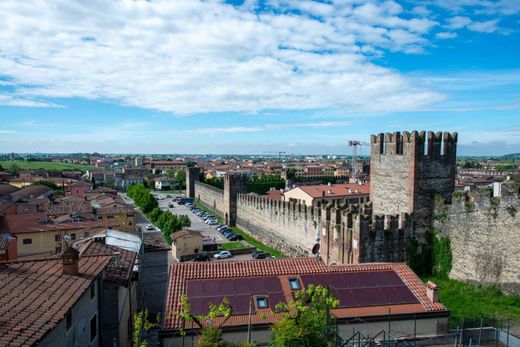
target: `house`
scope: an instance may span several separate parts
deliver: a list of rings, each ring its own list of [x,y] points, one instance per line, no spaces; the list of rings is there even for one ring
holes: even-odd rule
[[[101,284],[102,302],[107,304],[102,305],[100,317],[100,327],[102,340],[111,345],[115,342],[120,346],[132,346],[132,336],[133,316],[137,311],[137,282],[139,271],[138,259],[142,249],[142,241],[134,235],[114,230],[106,230],[87,239],[75,243],[74,247],[80,251],[80,257],[103,256],[110,256],[111,259],[105,270],[105,275]]]
[[[346,184],[311,185],[297,187],[284,192],[284,197],[285,201],[293,202],[303,204],[310,207],[320,207],[320,206],[328,203],[345,204],[353,204],[367,202],[369,199],[369,184],[348,183]]]
[[[10,200],[10,194],[15,192],[19,190],[19,188],[9,184],[0,183],[0,200]]]
[[[143,178],[139,176],[125,175],[120,179],[120,183],[119,186],[119,187],[124,190],[128,189],[128,187],[135,184],[139,184],[143,183]],[[117,179],[116,180],[117,183],[119,180]]]
[[[215,318],[211,324],[222,325],[223,337],[231,343],[246,342],[249,323],[252,328],[252,341],[260,345],[271,341],[270,326],[282,316],[275,306],[280,302],[287,303],[293,300],[295,292],[313,284],[330,288],[332,296],[339,300],[339,307],[331,310],[331,315],[335,317],[338,325],[338,333],[344,340],[359,332],[365,336],[374,336],[384,330],[390,329],[390,334],[395,338],[405,338],[411,336],[435,336],[447,332],[449,312],[437,299],[437,287],[432,283],[425,285],[405,263],[382,263],[326,266],[321,259],[309,258],[290,258],[263,261],[254,260],[221,262],[190,262],[173,264],[170,271],[160,339],[163,346],[180,345],[182,340],[181,328],[186,335],[186,340],[196,339],[195,324],[183,322],[181,317],[175,314],[181,310],[181,296],[186,295],[191,307],[191,314],[195,316],[206,315],[209,311],[209,304],[220,304],[224,298],[228,299],[232,310],[231,317],[224,321],[223,317]]]
[[[186,167],[186,163],[182,161],[174,160],[155,160],[157,161],[153,161],[145,163],[146,166],[150,168],[153,172],[154,173],[165,173],[168,171],[173,171],[184,170]]]
[[[92,185],[91,183],[83,182],[77,182],[69,186],[69,192],[71,196],[82,197],[84,196],[86,192],[92,190]]]
[[[0,315],[1,319],[0,330],[0,345],[5,346],[98,346],[102,345],[100,334],[100,317],[101,299],[99,294],[103,274],[112,257],[108,256],[80,257],[77,251],[70,247],[59,257],[29,260],[0,262]],[[112,341],[106,343],[111,345]]]
[[[183,257],[195,254],[202,252],[203,248],[203,242],[204,236],[198,231],[187,229],[183,229],[172,233],[172,254],[174,258],[180,261]]]
[[[33,198],[46,198],[50,197],[53,193],[53,189],[45,185],[33,185],[21,189],[10,194],[10,197],[13,202],[26,202]]]
[[[172,183],[170,178],[166,177],[161,177],[155,180],[155,190],[167,190],[171,189]]]
[[[109,227],[116,228],[120,225],[116,221],[105,222],[96,220],[78,221],[65,221],[56,223],[49,219],[45,213],[34,213],[32,214],[12,215],[0,216],[0,230],[11,234],[17,238],[17,246],[18,254],[22,256],[38,254],[59,254],[63,249],[63,244],[64,236],[67,235],[74,241],[83,237],[87,237]]]

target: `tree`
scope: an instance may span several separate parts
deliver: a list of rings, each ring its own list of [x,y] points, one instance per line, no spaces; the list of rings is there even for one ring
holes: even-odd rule
[[[191,307],[187,295],[183,294],[181,297],[181,308],[180,312],[176,313],[185,323],[193,323],[199,328],[196,334],[199,334],[198,347],[229,347],[234,346],[223,339],[221,326],[228,320],[232,313],[232,309],[227,298],[223,299],[222,303],[218,305],[210,304],[208,314],[203,316],[193,316],[191,313]],[[213,325],[217,318],[221,317],[219,325]],[[185,334],[185,332],[181,330],[181,334]]]
[[[2,165],[0,163],[0,171],[3,171],[4,169]]]
[[[152,222],[155,223],[156,223],[163,212],[159,207],[155,207],[150,213],[149,216]]]
[[[175,178],[179,183],[181,187],[185,187],[186,183],[186,174],[185,170],[178,170],[175,175]]]
[[[279,303],[275,309],[283,311],[282,317],[271,328],[273,334],[272,347],[319,347],[332,346],[335,338],[331,328],[334,321],[330,314],[330,310],[339,306],[339,301],[330,295],[329,290],[321,286],[308,285],[306,289],[295,293],[295,300],[288,304],[284,303]]]
[[[97,186],[96,181],[94,177],[93,176],[91,181],[92,183],[92,188],[93,190],[97,188]]]
[[[158,207],[158,203],[154,196],[150,193],[148,191],[148,194],[145,194],[141,201],[141,205],[140,206],[143,212],[146,213],[151,212],[154,208]]]
[[[157,323],[151,323],[148,319],[148,310],[146,309],[136,313],[133,318],[134,327],[133,336],[133,345],[137,347],[148,347],[148,342],[146,338],[149,330],[153,328],[158,328],[160,325]],[[160,315],[157,316],[157,322],[161,321],[160,320]]]
[[[13,163],[10,167],[9,172],[10,170],[10,172],[13,176],[17,176],[18,174],[19,169],[17,164],[15,163]]]

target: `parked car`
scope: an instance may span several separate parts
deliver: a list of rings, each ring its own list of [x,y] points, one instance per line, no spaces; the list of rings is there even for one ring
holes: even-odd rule
[[[172,195],[168,195],[170,194],[166,195],[167,198],[172,198]]]
[[[221,251],[214,255],[214,258],[217,259],[223,259],[232,258],[232,254],[229,251],[225,250],[223,251]]]
[[[155,229],[153,225],[152,224],[148,224],[146,227],[146,230],[154,230]]]
[[[168,206],[170,208],[174,208],[174,206],[171,202]]]
[[[217,224],[216,230],[219,231],[225,227],[227,228],[227,225],[223,224],[219,224],[218,226]]]
[[[255,259],[264,259],[269,257],[269,254],[268,254],[264,252],[258,251],[253,253],[252,252],[252,257]]]
[[[215,220],[208,220],[210,221],[206,224],[212,225],[216,225],[219,223]]]
[[[226,238],[231,241],[234,241],[239,240],[235,237],[238,236],[234,233],[230,233],[224,236],[226,237]],[[231,240],[232,238],[237,239],[235,240]]]
[[[201,253],[196,255],[193,260],[194,261],[198,262],[199,261],[210,261],[211,259],[207,253]]]
[[[225,237],[229,234],[234,234],[234,232],[230,229],[223,231],[222,233]]]

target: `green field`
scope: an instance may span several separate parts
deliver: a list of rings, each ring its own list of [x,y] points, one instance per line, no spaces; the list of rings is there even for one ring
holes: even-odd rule
[[[471,318],[477,318],[481,317],[510,319],[520,323],[520,295],[504,295],[497,287],[488,287],[469,284],[460,281],[434,277],[430,277],[423,280],[431,280],[439,286],[439,299],[451,312],[452,317],[459,320]]]
[[[254,247],[261,251],[268,253],[273,256],[277,258],[283,258],[287,257],[284,254],[273,248],[269,247],[258,241],[240,229],[236,227],[231,227],[234,233],[243,237],[245,241]],[[199,202],[195,202],[195,205],[200,209],[212,214],[216,216],[219,223],[223,223],[223,219],[214,211],[206,207]]]
[[[14,161],[0,161],[0,165],[6,170],[10,170],[14,163],[19,169],[26,170],[31,170],[42,169],[52,171],[80,170],[82,171],[95,168],[95,167],[75,164],[47,162],[29,161],[18,160]]]
[[[245,245],[240,242],[226,242],[228,243],[224,243],[220,244],[220,247],[225,250],[232,250],[241,249],[245,248]]]

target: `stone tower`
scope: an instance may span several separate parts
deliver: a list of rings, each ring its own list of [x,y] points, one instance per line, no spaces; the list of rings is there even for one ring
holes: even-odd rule
[[[390,214],[413,213],[413,225],[419,238],[427,229],[431,228],[434,196],[439,195],[446,201],[450,201],[454,189],[456,169],[456,155],[457,133],[413,131],[413,132],[377,134],[371,136],[370,187],[370,199],[372,203],[374,214]]]
[[[247,179],[248,179],[247,175],[236,173],[226,173],[224,177],[224,217],[225,223],[231,226],[236,226],[237,206],[237,193],[245,193],[246,189]]]
[[[196,197],[195,196],[195,181],[199,181],[200,169],[198,168],[186,168],[186,196],[192,198]]]

